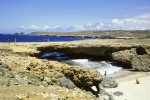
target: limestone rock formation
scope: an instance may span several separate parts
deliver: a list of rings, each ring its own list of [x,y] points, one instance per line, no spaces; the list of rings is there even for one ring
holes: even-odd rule
[[[149,47],[140,47],[138,48],[133,48],[130,50],[125,50],[117,52],[112,53],[112,59],[117,62],[131,66],[131,68],[135,69],[133,70],[144,71],[150,71],[150,58],[149,51]]]
[[[92,86],[96,86],[98,89],[97,85],[98,87],[98,85],[102,80],[103,79],[101,74],[98,72],[91,69],[86,68],[82,67],[75,66],[73,67],[67,68],[69,69],[64,72],[65,76],[72,80],[77,87],[85,89],[90,88]]]
[[[146,54],[144,55],[138,55],[132,58],[131,62],[132,66],[132,67],[134,70],[143,71],[150,71],[150,56]]]
[[[136,50],[137,49],[133,48],[130,50],[125,50],[117,52],[112,53],[112,58],[114,61],[126,64],[131,65],[131,59],[132,59],[135,54],[136,56]]]

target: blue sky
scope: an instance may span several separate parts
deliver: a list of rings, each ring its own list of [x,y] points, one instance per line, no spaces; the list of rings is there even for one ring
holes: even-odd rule
[[[0,0],[0,33],[7,32],[7,33],[24,31],[22,32],[43,31],[70,31],[91,30],[129,30],[140,29],[138,30],[150,29],[150,0]]]

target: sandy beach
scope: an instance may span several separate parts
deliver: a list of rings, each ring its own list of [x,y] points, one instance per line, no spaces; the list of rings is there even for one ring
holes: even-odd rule
[[[113,95],[114,99],[117,100],[149,100],[150,96],[150,86],[149,88],[150,82],[150,73],[148,72],[132,72],[132,73],[118,77],[117,79],[116,77],[116,80],[119,84],[117,88],[110,88],[106,89],[106,91]],[[117,91],[121,92],[124,94],[119,96],[114,95],[114,91],[115,92]],[[136,84],[136,79],[138,79],[140,83],[141,84]]]

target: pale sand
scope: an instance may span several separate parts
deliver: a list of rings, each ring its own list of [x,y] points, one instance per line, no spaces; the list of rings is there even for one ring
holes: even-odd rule
[[[113,92],[119,91],[123,93],[124,94],[119,96],[115,96],[113,95],[113,96],[115,100],[150,100],[150,73],[148,72],[132,72],[131,74],[121,77],[120,77],[117,79],[115,80],[118,81],[119,84],[117,88],[112,88],[106,89],[106,91],[112,94],[114,93]],[[136,77],[139,80],[140,84],[136,84]]]

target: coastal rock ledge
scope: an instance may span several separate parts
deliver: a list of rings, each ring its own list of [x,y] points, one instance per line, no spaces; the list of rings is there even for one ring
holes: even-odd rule
[[[117,62],[122,64],[123,65],[127,68],[131,68],[129,67],[130,65],[132,69],[139,71],[150,71],[150,55],[146,52],[145,51],[147,50],[142,49],[144,50],[138,51],[141,49],[136,48],[132,48],[129,50],[125,50],[117,52],[112,53],[112,59]]]
[[[72,67],[68,68],[69,69],[64,72],[64,73],[66,77],[67,77],[74,82],[75,85],[80,88],[87,90],[91,88],[92,86],[96,86],[96,87],[99,92],[99,85],[103,78],[101,74],[98,72],[94,70],[90,69],[90,70],[87,68],[76,66]]]
[[[150,56],[145,54],[146,55],[137,55],[133,57],[131,61],[132,67],[134,70],[143,71],[150,71]]]

